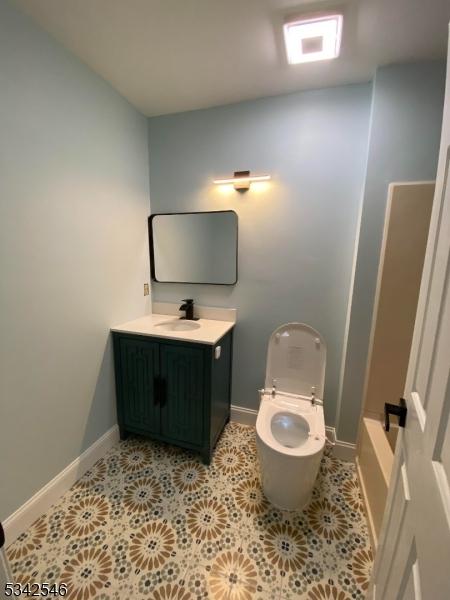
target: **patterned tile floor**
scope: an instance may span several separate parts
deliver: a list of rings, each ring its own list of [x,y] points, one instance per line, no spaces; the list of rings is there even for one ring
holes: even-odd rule
[[[305,511],[293,513],[277,510],[266,501],[260,489],[254,428],[229,423],[220,439],[211,466],[205,467],[195,455],[177,448],[139,438],[132,438],[118,444],[73,486],[48,513],[36,521],[7,551],[16,582],[63,582],[69,585],[68,599],[126,600],[130,599],[185,600],[208,598],[215,600],[291,600],[295,598],[340,600],[364,598],[372,564],[372,557],[361,499],[353,465],[335,460],[329,453],[324,456],[311,503]]]

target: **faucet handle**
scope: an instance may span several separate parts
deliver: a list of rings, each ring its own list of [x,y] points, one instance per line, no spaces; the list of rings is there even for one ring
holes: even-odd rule
[[[194,300],[192,299],[184,299],[181,301],[189,304],[193,304]]]

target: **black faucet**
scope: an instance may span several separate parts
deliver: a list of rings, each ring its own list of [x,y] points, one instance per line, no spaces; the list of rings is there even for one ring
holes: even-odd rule
[[[184,310],[185,312],[185,316],[180,318],[182,319],[191,320],[197,320],[195,319],[194,318],[194,300],[192,299],[187,299],[183,300],[184,303],[180,306],[179,310]]]

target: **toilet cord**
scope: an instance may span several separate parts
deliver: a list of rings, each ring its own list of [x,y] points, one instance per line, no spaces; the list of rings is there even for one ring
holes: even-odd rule
[[[310,433],[309,434],[310,437],[321,438],[325,440],[325,443],[333,447],[336,445],[334,441],[333,443],[326,435],[324,436],[319,435],[321,434],[314,433],[316,434]]]

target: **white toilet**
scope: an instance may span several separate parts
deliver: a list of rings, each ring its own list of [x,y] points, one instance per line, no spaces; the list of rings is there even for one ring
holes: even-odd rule
[[[309,503],[326,441],[323,407],[323,395],[326,360],[326,345],[321,335],[307,324],[291,323],[281,326],[273,332],[269,341],[266,368],[265,388],[260,391],[261,399],[256,425],[257,443],[264,493],[271,503],[283,510],[301,510]]]

